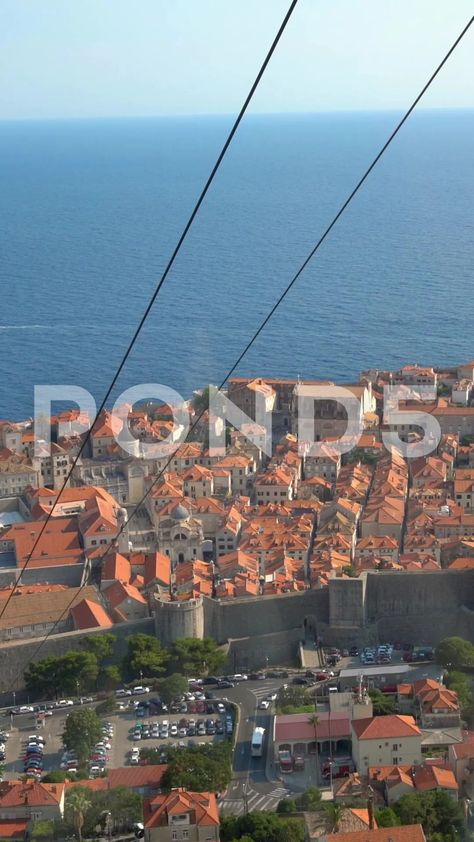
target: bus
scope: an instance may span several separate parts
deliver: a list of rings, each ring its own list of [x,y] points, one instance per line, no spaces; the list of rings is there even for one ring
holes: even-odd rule
[[[265,729],[261,727],[256,727],[253,732],[251,744],[251,757],[262,757],[263,751],[263,746],[265,733]]]

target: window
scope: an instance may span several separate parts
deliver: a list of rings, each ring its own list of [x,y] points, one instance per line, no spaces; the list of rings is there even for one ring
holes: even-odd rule
[[[394,756],[393,759],[393,763],[394,765],[398,765],[399,761],[398,757]]]
[[[182,838],[184,839],[188,839],[189,837],[189,832],[187,830],[183,830],[182,834]]]
[[[178,832],[175,830],[173,830],[172,833],[172,840],[177,840],[178,838]]]
[[[398,744],[393,744],[392,747],[392,751],[397,751],[398,749]]]

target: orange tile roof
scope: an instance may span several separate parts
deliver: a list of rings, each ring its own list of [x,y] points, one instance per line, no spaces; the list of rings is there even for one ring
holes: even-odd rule
[[[353,729],[359,740],[362,739],[376,739],[399,738],[421,736],[421,732],[412,716],[392,715],[384,715],[375,717],[356,720],[352,722]]]
[[[131,576],[131,565],[129,560],[123,555],[117,552],[109,552],[106,556],[102,569],[101,576],[102,582],[106,580],[119,580],[128,583]]]
[[[449,566],[450,569],[469,569],[474,568],[474,557],[461,557],[454,560]]]
[[[106,778],[89,779],[76,781],[68,781],[65,788],[68,790],[78,786],[96,790],[106,790],[113,789],[120,786],[124,786],[130,789],[139,788],[158,789],[160,788],[163,776],[168,767],[164,764],[159,765],[147,765],[141,766],[112,768],[108,770],[108,774]]]
[[[138,590],[138,589],[131,585],[121,582],[117,580],[104,591],[104,594],[106,599],[112,608],[119,608],[122,603],[130,599],[136,602],[146,605],[147,601]]]
[[[0,837],[4,840],[23,840],[27,838],[26,834],[30,821],[29,817],[24,819],[0,819]]]
[[[331,842],[426,842],[426,838],[423,831],[421,824],[382,828],[369,830],[342,832],[332,833],[330,837]]]
[[[458,790],[458,786],[453,772],[449,769],[445,769],[432,765],[414,767],[414,783],[417,790],[423,791],[441,788],[445,789]]]
[[[95,587],[91,585],[87,586],[81,590],[77,587],[69,588],[62,586],[47,585],[43,586],[35,586],[18,589],[6,607],[6,599],[10,592],[3,590],[0,595],[0,612],[4,609],[4,613],[0,620],[0,628],[12,628],[43,623],[47,624],[59,621],[69,604],[72,603],[72,607],[84,599],[99,603],[99,596]],[[63,619],[66,623],[67,614]]]
[[[147,828],[159,827],[168,825],[169,817],[173,815],[186,813],[190,815],[191,824],[199,827],[212,826],[219,826],[219,815],[216,797],[214,793],[206,792],[191,792],[181,788],[177,788],[166,794],[156,796],[148,801],[145,808],[145,824]]]
[[[167,586],[170,584],[171,574],[171,560],[167,555],[159,552],[146,554],[144,569],[144,584],[147,586],[154,582]]]
[[[5,808],[17,807],[20,808],[26,805],[29,807],[37,807],[56,806],[61,802],[65,789],[65,783],[60,783],[52,784],[28,781],[26,782],[11,780],[0,783],[0,809]]]
[[[97,627],[107,628],[114,624],[103,607],[99,603],[95,603],[87,599],[85,599],[73,606],[70,613],[73,619],[75,629],[79,630]]]
[[[51,519],[41,537],[29,563],[29,567],[34,567],[37,560],[41,562],[47,560],[54,563],[79,563],[84,560],[83,551],[80,541],[76,518]],[[40,532],[44,527],[44,521],[30,521],[28,522],[14,524],[3,531],[1,537],[1,541],[10,541],[14,542],[17,563],[22,564],[30,554]]]

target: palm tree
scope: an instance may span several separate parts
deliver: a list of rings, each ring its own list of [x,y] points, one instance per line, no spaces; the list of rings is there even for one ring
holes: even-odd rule
[[[82,830],[84,823],[84,815],[90,807],[91,803],[86,792],[78,789],[74,789],[69,794],[67,800],[67,808],[72,811],[74,826],[77,832],[79,842],[82,842]]]
[[[316,783],[317,785],[319,782],[319,770],[318,755],[317,732],[317,728],[320,721],[318,716],[315,712],[308,717],[308,723],[312,726],[314,730],[315,742],[315,752],[316,774],[317,774]]]
[[[340,823],[343,814],[343,810],[341,806],[333,803],[327,805],[328,816],[331,824],[331,831],[336,834],[339,831]]]

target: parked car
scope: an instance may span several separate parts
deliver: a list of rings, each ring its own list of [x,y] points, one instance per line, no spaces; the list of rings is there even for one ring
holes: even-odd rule
[[[133,692],[133,695],[141,695],[146,694],[150,692],[150,688],[146,686],[140,685],[138,685],[133,688],[132,694]]]
[[[267,700],[261,700],[259,704],[259,708],[263,710],[267,710],[270,706],[270,702]]]

